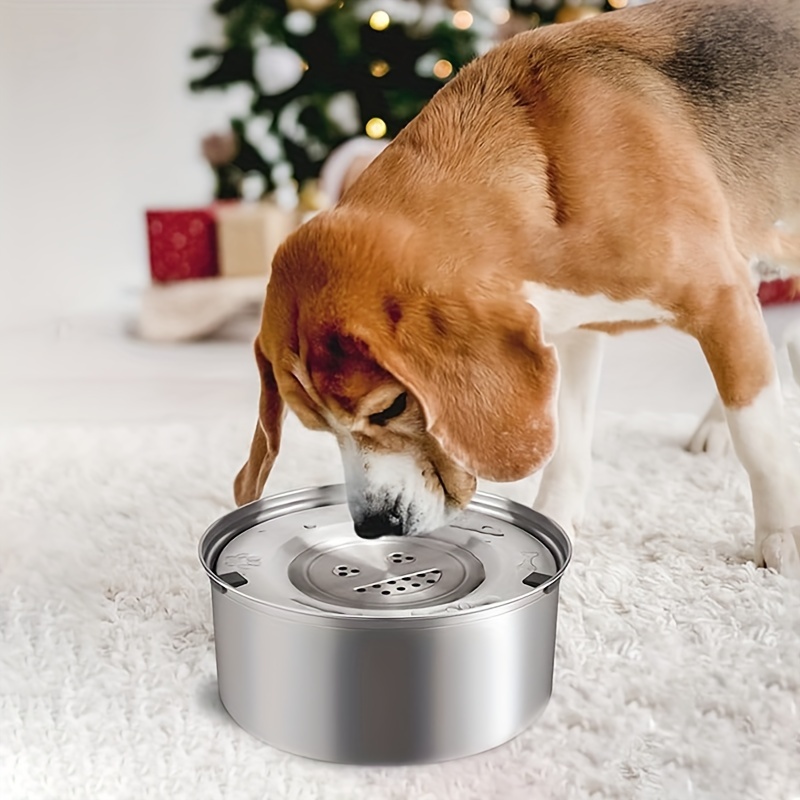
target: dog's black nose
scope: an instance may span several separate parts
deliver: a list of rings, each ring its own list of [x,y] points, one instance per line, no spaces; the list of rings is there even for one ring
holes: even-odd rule
[[[364,517],[354,522],[355,531],[358,536],[365,539],[374,539],[389,535],[398,536],[403,535],[403,525],[401,520],[395,515],[373,514]]]

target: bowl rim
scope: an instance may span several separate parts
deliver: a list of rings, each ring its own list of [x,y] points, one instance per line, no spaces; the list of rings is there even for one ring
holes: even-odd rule
[[[537,586],[515,597],[439,615],[421,616],[406,615],[391,617],[361,613],[334,612],[302,606],[290,608],[246,594],[221,579],[215,572],[218,557],[226,545],[239,534],[265,521],[309,508],[310,501],[319,507],[346,504],[346,487],[343,483],[295,489],[263,497],[226,513],[211,524],[200,538],[197,551],[199,560],[214,589],[233,600],[256,610],[283,617],[298,618],[324,625],[353,623],[398,626],[431,627],[455,623],[466,618],[472,619],[510,611],[517,607],[528,605],[555,590],[572,558],[572,543],[564,530],[554,521],[529,507],[502,496],[484,492],[476,492],[466,509],[505,521],[536,537],[550,552],[556,563],[556,572]]]

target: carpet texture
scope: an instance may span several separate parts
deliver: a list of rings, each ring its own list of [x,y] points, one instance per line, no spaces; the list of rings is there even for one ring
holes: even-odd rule
[[[589,514],[562,586],[554,696],[542,719],[512,743],[480,756],[440,765],[389,769],[337,767],[288,756],[256,741],[230,721],[217,698],[209,586],[196,558],[197,541],[206,526],[231,506],[230,482],[246,451],[252,421],[220,421],[209,427],[48,428],[0,432],[0,795],[5,800],[96,798],[328,800],[541,800],[569,798],[757,798],[761,800],[800,799],[800,585],[753,567],[747,482],[736,462],[689,455],[681,449],[694,421],[684,417],[639,416],[631,418],[600,417],[595,443],[596,462]],[[340,480],[334,442],[290,423],[270,491]],[[519,501],[533,497],[533,480],[500,488]],[[793,399],[791,434],[798,438],[799,405]]]

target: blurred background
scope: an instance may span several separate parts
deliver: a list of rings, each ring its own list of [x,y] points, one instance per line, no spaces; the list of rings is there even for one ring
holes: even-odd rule
[[[148,278],[148,257],[143,214],[148,204],[195,205],[210,200],[214,182],[199,154],[198,139],[204,130],[225,124],[228,115],[220,100],[191,95],[187,88],[192,66],[187,52],[216,28],[206,0],[91,1],[26,0],[0,3],[0,256],[0,318],[3,326],[77,312],[118,308],[127,292],[145,285]]]
[[[217,0],[3,0],[0,11],[0,422],[153,419],[209,415],[251,404],[255,378],[249,347],[272,253],[287,232],[333,202],[366,165],[467,61],[517,32],[609,12],[639,0]],[[669,331],[657,331],[613,341],[600,405],[622,410],[643,405],[658,410],[701,411],[712,390],[709,376],[693,342]],[[791,285],[776,283],[764,289],[764,300],[777,303],[769,321],[776,333],[795,312]]]

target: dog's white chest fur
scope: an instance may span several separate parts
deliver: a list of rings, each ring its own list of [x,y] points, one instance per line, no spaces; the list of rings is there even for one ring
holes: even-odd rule
[[[567,290],[551,288],[543,284],[525,281],[523,290],[526,301],[535,307],[540,315],[545,336],[554,336],[587,324],[616,323],[667,322],[674,318],[671,313],[648,300],[638,299],[616,301],[602,294],[582,295]]]

